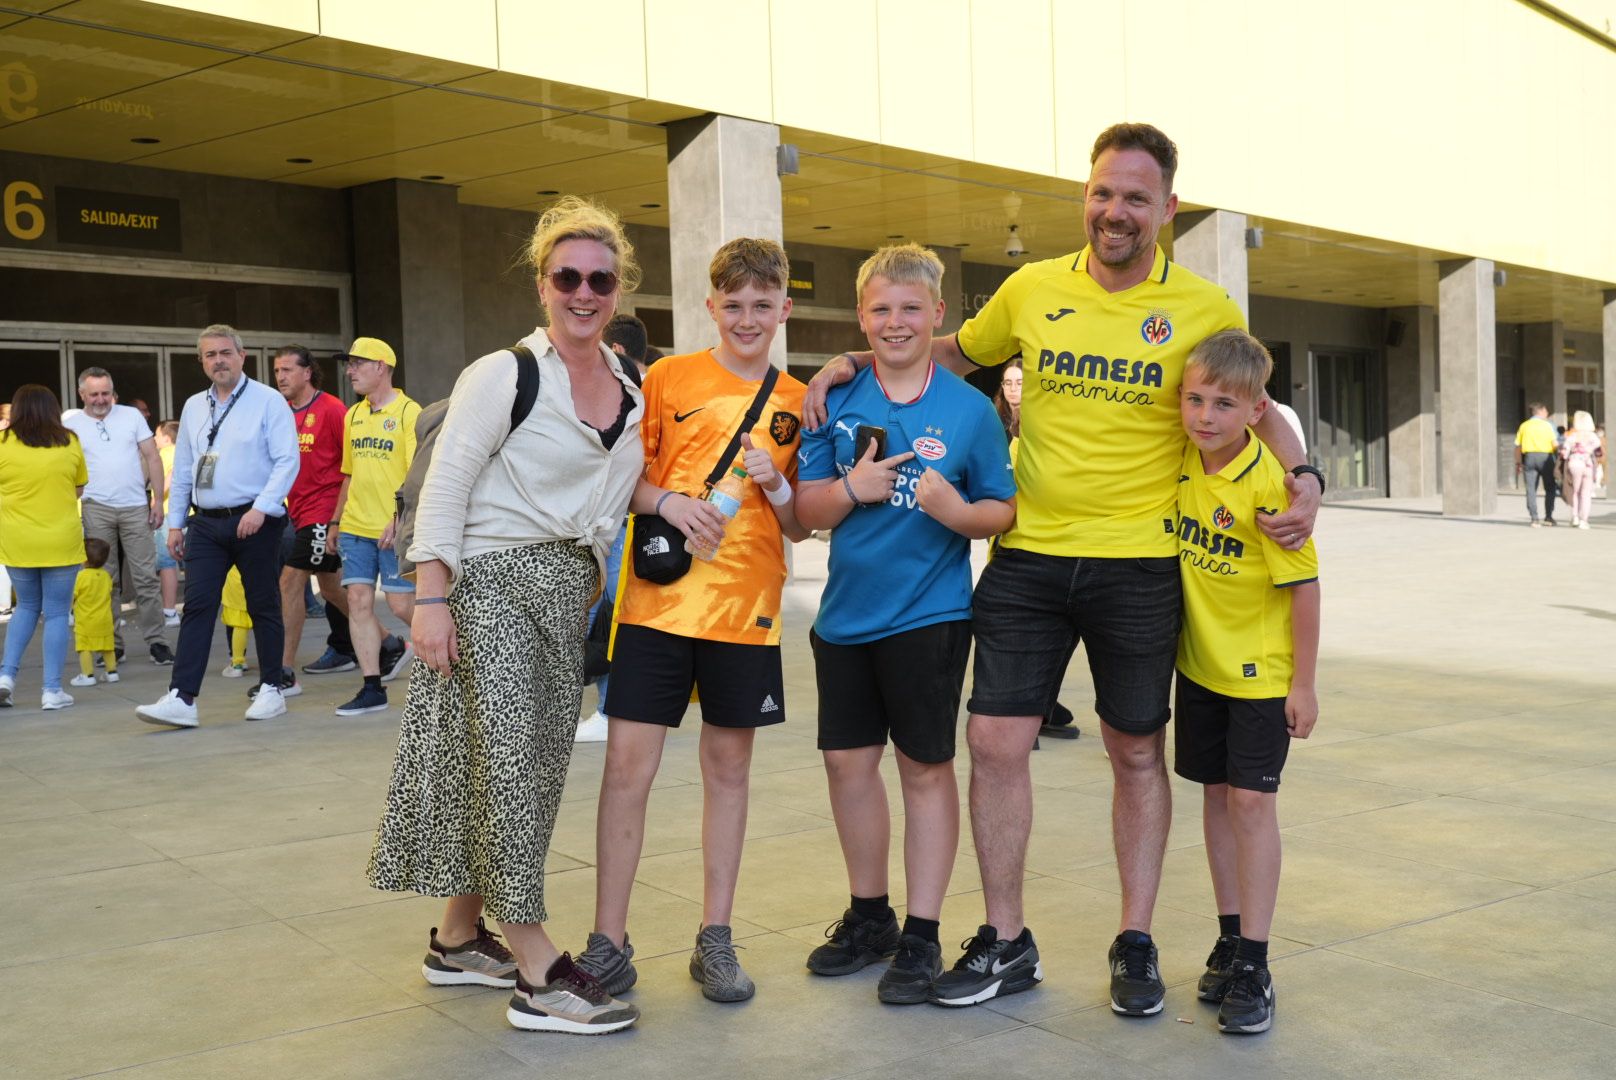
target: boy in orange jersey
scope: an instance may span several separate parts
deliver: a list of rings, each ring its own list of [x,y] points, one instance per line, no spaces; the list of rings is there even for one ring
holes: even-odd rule
[[[711,261],[708,309],[720,334],[717,348],[665,358],[649,370],[644,385],[646,408],[641,427],[647,466],[629,507],[637,514],[661,514],[698,548],[717,549],[710,561],[696,558],[687,574],[667,585],[627,576],[620,595],[612,677],[606,704],[609,734],[597,820],[597,900],[595,928],[578,963],[597,977],[608,994],[619,995],[637,980],[626,928],[629,898],[642,847],[647,803],[668,729],[680,725],[694,686],[699,692],[702,717],[704,912],[689,970],[710,1000],[731,1002],[751,998],[755,988],[737,962],[729,926],[745,830],[753,740],[756,728],[785,720],[780,645],[780,597],[786,574],[783,539],[801,540],[808,535],[795,516],[791,481],[795,473],[804,385],[782,372],[736,454],[748,477],[739,509],[731,520],[703,496],[703,485],[751,409],[770,370],[770,345],[792,308],[786,293],[789,269],[784,250],[772,241],[742,238],[723,245]]]

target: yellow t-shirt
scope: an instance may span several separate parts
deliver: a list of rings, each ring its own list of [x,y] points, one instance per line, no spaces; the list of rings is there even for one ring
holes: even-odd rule
[[[1158,246],[1149,279],[1113,295],[1087,274],[1088,251],[1020,267],[958,334],[962,351],[978,365],[997,365],[1020,352],[1026,373],[1021,411],[1021,444],[1016,462],[1017,518],[1003,542],[1006,546],[1061,556],[1129,557],[1172,556],[1175,491],[1184,439],[1179,416],[1179,385],[1190,348],[1212,333],[1245,325],[1238,307],[1221,288],[1169,261]]]
[[[742,644],[778,645],[780,637],[780,603],[785,574],[783,539],[778,520],[757,484],[748,481],[742,504],[712,562],[693,557],[690,572],[672,584],[658,585],[626,573],[619,596],[618,621],[688,637]],[[643,387],[646,405],[640,431],[646,454],[646,478],[657,486],[701,497],[702,484],[740,423],[760,387],[729,372],[708,351],[661,359],[648,372]],[[794,483],[805,385],[782,372],[751,433],[754,447],[768,450],[776,468]]]
[[[10,430],[0,433],[0,565],[23,567],[56,567],[83,563],[86,555],[76,487],[88,483],[87,463],[76,435],[66,447],[28,447]]]
[[[341,471],[350,477],[347,500],[342,513],[341,531],[359,537],[378,540],[396,512],[395,495],[403,483],[416,449],[415,426],[421,407],[401,391],[397,391],[393,399],[381,409],[372,409],[368,400],[362,400],[348,410],[344,430]]]
[[[158,449],[164,480],[163,514],[166,520],[169,505],[170,481],[172,475],[175,450],[175,446],[171,444]]]
[[[1558,437],[1555,428],[1548,420],[1532,416],[1519,426],[1514,441],[1522,453],[1555,453],[1558,448]]]
[[[1178,671],[1215,693],[1246,699],[1280,698],[1288,695],[1293,671],[1291,596],[1287,588],[1318,579],[1317,553],[1311,538],[1299,552],[1287,551],[1271,541],[1255,522],[1259,513],[1278,513],[1288,505],[1283,468],[1249,428],[1249,442],[1230,464],[1214,475],[1206,475],[1197,447],[1186,443],[1179,485],[1177,538],[1185,612],[1177,656]]]
[[[75,580],[72,605],[74,621],[75,651],[111,651],[114,647],[114,630],[112,610],[112,579],[104,568],[81,568]]]

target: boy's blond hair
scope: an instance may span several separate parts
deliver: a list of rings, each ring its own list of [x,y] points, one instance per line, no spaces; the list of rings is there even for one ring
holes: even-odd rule
[[[1186,362],[1185,375],[1196,369],[1206,381],[1227,392],[1241,397],[1254,404],[1263,399],[1266,385],[1273,368],[1272,358],[1263,343],[1244,330],[1228,329],[1205,338],[1193,348]]]
[[[774,241],[758,238],[743,237],[729,241],[720,247],[710,263],[709,274],[712,289],[719,294],[735,293],[749,285],[762,289],[786,289],[789,282],[789,261],[783,247]]]
[[[873,277],[880,276],[898,285],[925,284],[933,301],[940,299],[942,279],[945,271],[944,263],[934,252],[914,242],[883,246],[863,262],[858,272],[856,280],[856,302],[861,304],[866,286]]]

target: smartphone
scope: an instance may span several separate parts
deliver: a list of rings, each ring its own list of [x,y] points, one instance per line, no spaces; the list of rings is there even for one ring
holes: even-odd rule
[[[879,426],[861,424],[856,427],[854,461],[862,460],[871,441],[875,443],[876,447],[875,460],[886,458],[886,429]]]

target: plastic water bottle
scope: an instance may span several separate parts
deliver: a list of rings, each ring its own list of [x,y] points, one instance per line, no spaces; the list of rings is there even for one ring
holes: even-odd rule
[[[744,468],[735,464],[728,473],[708,493],[707,500],[717,506],[727,520],[732,520],[740,510],[749,478]],[[685,543],[685,550],[703,561],[710,561],[716,556],[717,546],[709,548],[697,546],[688,538]]]

